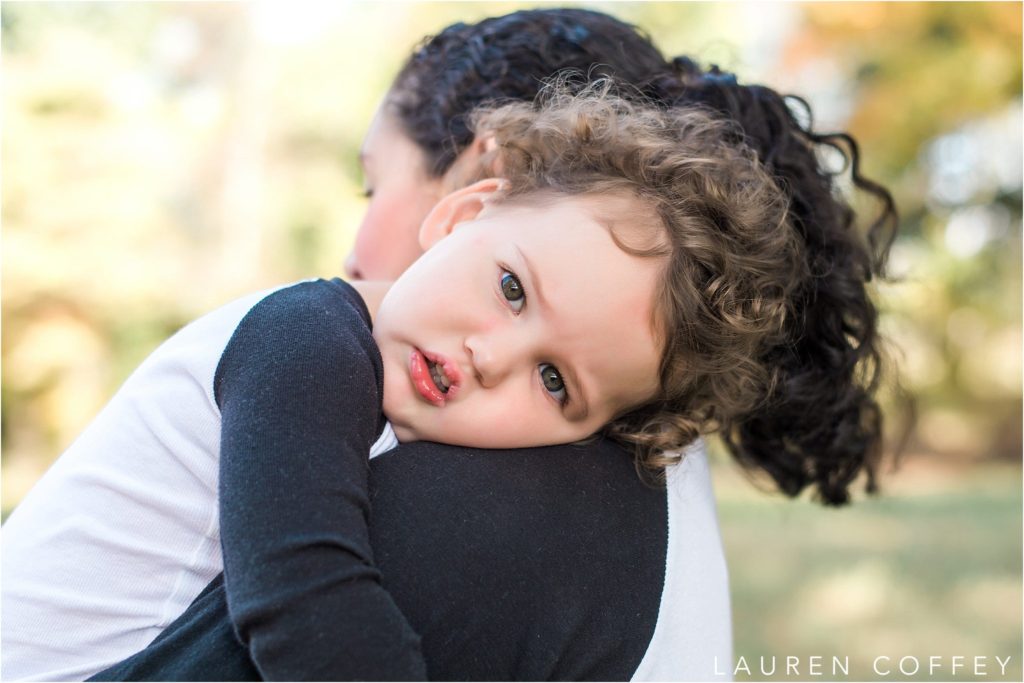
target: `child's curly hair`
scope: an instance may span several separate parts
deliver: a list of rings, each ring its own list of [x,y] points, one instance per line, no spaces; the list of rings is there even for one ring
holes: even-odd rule
[[[876,342],[872,307],[868,340],[842,339],[848,346],[828,358],[799,360],[830,369],[816,376],[814,385],[793,376],[791,355],[799,353],[807,315],[816,303],[807,299],[826,274],[792,213],[790,193],[762,163],[736,123],[698,107],[656,105],[630,91],[631,101],[617,95],[611,81],[567,86],[565,76],[544,91],[534,104],[518,103],[476,111],[471,122],[476,135],[493,135],[502,174],[508,179],[507,200],[543,192],[571,195],[634,197],[646,210],[633,214],[633,223],[649,215],[655,246],[641,249],[615,241],[629,253],[665,257],[665,272],[657,296],[655,328],[663,340],[659,395],[648,403],[616,417],[605,429],[609,437],[634,446],[641,471],[658,473],[682,456],[677,452],[700,435],[719,431],[742,464],[765,469],[790,496],[814,480],[825,503],[846,503],[849,484],[863,467],[869,471],[869,488],[873,486],[872,451],[881,437],[877,406],[871,396],[875,380],[874,368],[866,377],[853,372],[867,342],[873,354]],[[859,257],[829,266],[843,271],[844,290],[824,294],[841,320],[847,303],[856,312],[865,300],[864,283],[870,276],[870,260]],[[772,407],[785,404],[793,390],[813,394],[798,401],[805,414],[789,420]],[[829,192],[817,199],[846,207]],[[764,457],[761,440],[779,449]],[[811,153],[810,175],[822,178]],[[851,441],[837,447],[837,435]]]
[[[694,108],[659,109],[635,104],[613,94],[613,85],[605,80],[574,94],[557,84],[543,93],[536,105],[517,103],[477,113],[475,132],[495,136],[503,175],[510,182],[505,196],[510,199],[544,190],[567,195],[634,196],[648,211],[656,246],[641,250],[616,242],[629,252],[666,257],[655,322],[663,343],[660,377],[661,394],[652,402],[618,417],[606,428],[610,436],[637,445],[640,463],[653,470],[680,458],[669,452],[689,444],[702,433],[730,428],[734,418],[764,402],[775,384],[775,369],[761,361],[765,349],[782,341],[786,318],[793,314],[791,296],[805,275],[799,238],[788,219],[788,203],[784,194],[747,146],[728,142],[729,124]]]

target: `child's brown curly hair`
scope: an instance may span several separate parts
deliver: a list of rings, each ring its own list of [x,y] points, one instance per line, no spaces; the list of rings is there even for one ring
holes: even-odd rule
[[[681,457],[677,451],[702,434],[732,429],[737,419],[768,401],[778,380],[777,366],[767,361],[768,350],[786,342],[787,320],[802,313],[794,308],[794,294],[808,275],[801,240],[790,219],[788,197],[750,148],[736,141],[734,125],[697,108],[662,108],[631,102],[614,94],[614,85],[605,80],[579,90],[555,82],[534,104],[518,103],[477,111],[472,122],[476,134],[494,136],[501,173],[509,182],[504,201],[543,194],[632,197],[643,208],[632,215],[632,222],[649,222],[653,247],[628,246],[612,233],[620,247],[631,253],[665,257],[665,270],[657,296],[655,328],[663,341],[659,395],[650,402],[616,417],[606,428],[608,436],[635,446],[640,466],[655,473]]]

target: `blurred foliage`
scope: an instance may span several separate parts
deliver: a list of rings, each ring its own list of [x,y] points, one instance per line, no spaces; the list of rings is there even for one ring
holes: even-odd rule
[[[538,4],[515,2],[456,3],[4,3],[0,11],[3,58],[2,220],[3,508],[6,513],[95,414],[137,363],[181,324],[243,292],[300,278],[338,274],[364,207],[356,154],[375,106],[407,54],[423,37],[457,20],[470,21]],[[835,515],[798,503],[766,515],[777,500],[749,497],[750,487],[728,485],[719,490],[737,608],[737,653],[840,651],[815,620],[815,605],[883,585],[887,598],[937,606],[916,611],[918,628],[952,614],[978,632],[960,643],[1019,647],[1020,605],[1021,305],[1021,3],[861,3],[586,3],[643,27],[668,54],[685,53],[811,101],[818,130],[850,130],[861,144],[864,173],[893,189],[903,220],[891,261],[892,281],[878,284],[893,359],[905,390],[916,399],[918,415],[900,482],[925,482],[929,466],[966,468],[1005,486],[961,491],[933,500],[882,500]],[[850,624],[882,643],[902,617],[856,604]],[[935,641],[955,651],[955,626]],[[888,399],[896,432],[902,420],[899,401]],[[774,547],[774,561],[757,550]]]
[[[892,189],[903,218],[891,268],[899,283],[883,287],[886,331],[893,341],[907,387],[919,402],[920,419],[915,436],[925,450],[976,460],[994,457],[1018,460],[1021,452],[1021,106],[1021,5],[1012,3],[857,3],[830,5],[808,4],[805,30],[787,45],[782,70],[797,73],[803,64],[827,60],[838,66],[852,94],[846,125],[860,141],[868,172]]]

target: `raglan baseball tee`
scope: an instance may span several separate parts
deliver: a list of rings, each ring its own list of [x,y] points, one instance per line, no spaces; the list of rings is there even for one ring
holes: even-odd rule
[[[338,280],[304,283],[240,300],[188,326],[152,355],[17,510],[4,528],[3,678],[76,680],[113,665],[101,678],[223,679],[528,678],[703,679],[732,668],[727,580],[704,453],[697,447],[669,475],[667,489],[639,485],[628,456],[610,443],[517,451],[478,451],[431,444],[407,444],[367,464],[365,453],[380,454],[395,442],[380,413],[381,368],[364,304],[349,286]]]

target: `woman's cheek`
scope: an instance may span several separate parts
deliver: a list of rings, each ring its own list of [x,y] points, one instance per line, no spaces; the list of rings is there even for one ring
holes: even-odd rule
[[[352,266],[363,279],[379,279],[380,262],[384,250],[383,245],[380,211],[378,207],[371,203],[359,227],[353,249],[353,261]]]
[[[425,214],[415,201],[410,202],[406,193],[396,191],[392,188],[383,187],[375,190],[357,234],[355,243],[356,265],[365,279],[396,279],[421,253],[418,241],[419,227]]]

